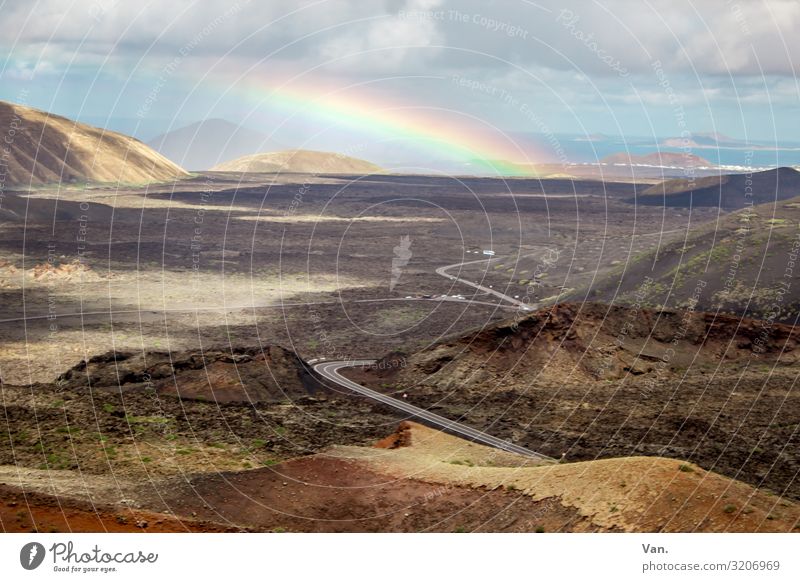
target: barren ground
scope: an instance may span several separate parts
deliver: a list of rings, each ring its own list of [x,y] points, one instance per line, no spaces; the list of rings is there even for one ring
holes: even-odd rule
[[[523,392],[506,386],[463,391],[455,398],[392,379],[360,378],[390,392],[407,391],[409,400],[567,461],[637,455],[682,459],[657,461],[653,488],[665,486],[663,511],[616,519],[609,505],[599,520],[580,503],[527,494],[484,480],[431,472],[395,474],[409,459],[382,466],[368,446],[392,433],[401,417],[363,399],[329,389],[313,395],[300,388],[277,398],[274,383],[258,384],[260,365],[269,374],[276,363],[224,361],[225,353],[274,346],[304,358],[346,359],[421,352],[440,341],[489,328],[517,312],[494,297],[435,274],[436,267],[477,260],[451,273],[504,292],[548,304],[564,296],[584,297],[596,281],[615,274],[620,265],[682,238],[687,228],[714,219],[716,211],[632,207],[624,201],[637,187],[628,183],[443,178],[418,176],[245,176],[241,182],[226,174],[210,174],[175,184],[125,190],[85,187],[29,192],[33,214],[0,224],[0,368],[5,422],[0,434],[3,529],[64,529],[53,504],[62,502],[75,530],[132,527],[117,517],[123,509],[163,514],[147,520],[156,531],[231,528],[286,531],[569,531],[631,529],[717,530],[790,529],[794,506],[781,495],[797,498],[795,367],[742,367],[741,363],[697,362],[659,375],[659,398],[641,399],[648,369],[624,381],[587,383],[567,376],[559,383],[530,383]],[[737,489],[735,500],[717,507],[730,482],[717,480],[707,513],[671,523],[706,469],[771,491],[778,506],[790,508],[771,519],[762,499],[756,523],[742,509],[753,489]],[[141,369],[106,360],[99,384],[83,362],[111,350],[143,358]],[[144,381],[156,351],[166,371],[162,384]],[[21,492],[28,496],[29,516],[18,515]],[[212,353],[223,358],[209,366],[192,364]],[[573,479],[578,464],[567,463],[561,479]],[[618,470],[596,464],[598,480]],[[55,383],[57,377],[73,367],[70,382]],[[676,470],[683,486],[670,488]],[[236,400],[243,390],[259,398]],[[106,484],[86,491],[86,482]],[[688,461],[691,471],[675,468]],[[482,250],[496,251],[489,261]]]

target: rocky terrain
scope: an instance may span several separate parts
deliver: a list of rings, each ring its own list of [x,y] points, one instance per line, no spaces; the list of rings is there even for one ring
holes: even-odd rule
[[[360,444],[381,437],[398,419],[370,402],[331,390],[317,381],[295,354],[282,348],[266,346],[257,348],[178,353],[107,354],[82,362],[51,382],[27,386],[2,385],[4,415],[0,463],[49,470],[80,470],[83,474],[148,475],[254,467],[317,451],[333,444]]]
[[[638,303],[652,307],[663,306],[697,309],[763,319],[769,322],[795,323],[800,302],[800,272],[796,267],[800,241],[800,196],[783,201],[752,206],[720,216],[717,220],[688,229],[681,237],[664,241],[659,247],[638,253],[596,282],[588,294],[591,299],[633,304]]]
[[[754,234],[770,233],[764,252],[776,285],[782,260],[770,256],[790,251],[795,201],[782,201],[775,216],[764,207],[729,213],[710,206],[668,210],[626,202],[650,184],[593,180],[460,178],[388,175],[354,176],[315,166],[312,174],[209,173],[146,188],[92,183],[4,193],[0,234],[0,364],[4,418],[0,436],[0,517],[6,531],[90,530],[143,531],[742,531],[791,529],[796,486],[795,335],[783,316],[753,321],[728,315],[735,307],[701,313],[713,285],[698,286],[700,256],[711,269],[725,268],[713,242],[715,229],[726,248],[738,241],[742,213],[748,212]],[[414,426],[395,430],[405,417],[315,378],[305,360],[383,357],[376,367],[348,372],[361,382],[560,460],[540,467]],[[489,293],[448,277],[457,276],[546,306],[572,293],[579,302],[527,313]],[[660,256],[685,257],[692,268],[670,298],[661,297],[674,265]],[[657,271],[631,271],[648,260],[658,255]],[[642,474],[653,480],[636,494],[631,484]],[[583,302],[596,289],[609,305]],[[758,260],[756,238],[747,236],[747,252]],[[411,252],[402,266],[397,247]],[[781,299],[791,309],[791,285]]]
[[[797,448],[800,406],[793,388],[797,376],[799,332],[792,327],[693,311],[663,311],[592,304],[564,304],[436,343],[425,350],[408,354],[392,354],[373,368],[348,372],[349,377],[380,390],[405,395],[409,401],[554,457],[572,461],[644,455],[662,456],[691,461],[706,469],[797,499],[800,495],[800,486],[795,478],[800,467]]]
[[[628,531],[663,532],[792,531],[797,528],[800,511],[795,503],[704,470],[690,463],[645,457],[562,464],[546,462],[531,466],[529,459],[477,445],[404,421],[395,432],[371,446],[332,446],[318,453],[255,469],[217,472],[194,472],[135,481],[122,475],[86,479],[69,471],[0,470],[0,526],[7,531],[148,531],[397,532],[559,532]],[[58,503],[60,516],[52,508]]]
[[[151,391],[157,395],[174,395],[184,399],[205,400],[219,403],[242,402],[256,403],[260,402],[283,403],[314,395],[323,388],[311,375],[305,365],[295,353],[279,346],[263,346],[247,348],[234,348],[228,351],[212,350],[197,353],[185,352],[148,352],[144,353],[109,352],[82,362],[58,377],[55,382],[58,387],[69,390],[98,389],[121,393]]]

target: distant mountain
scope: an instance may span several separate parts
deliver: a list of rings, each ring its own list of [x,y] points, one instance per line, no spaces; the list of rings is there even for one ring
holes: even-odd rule
[[[240,126],[223,119],[207,119],[160,135],[147,142],[151,147],[173,161],[192,170],[207,170],[223,161],[268,150],[281,148],[267,134]]]
[[[703,149],[723,147],[734,148],[746,147],[749,144],[745,141],[734,138],[715,132],[698,132],[685,137],[671,137],[663,140],[661,145],[665,147],[672,147],[676,148],[691,147]]]
[[[47,183],[98,182],[145,183],[170,180],[188,175],[183,169],[134,138],[74,121],[28,107],[0,101],[0,124],[6,136],[7,153],[3,157],[6,185],[17,186],[39,185]]]
[[[271,172],[339,174],[368,174],[381,172],[382,168],[370,162],[335,153],[304,150],[287,150],[279,152],[264,153],[246,156],[223,163],[213,167],[213,171],[248,172]]]
[[[710,206],[718,206],[726,210],[740,209],[753,204],[761,204],[789,199],[800,195],[800,172],[790,168],[778,168],[770,170],[748,174],[727,175],[718,177],[700,178],[693,181],[685,179],[669,180],[650,187],[630,202],[648,205],[663,205],[671,207]]]
[[[616,164],[658,166],[679,167],[710,167],[715,165],[711,162],[696,155],[679,152],[657,152],[641,155],[637,155],[621,152],[606,157],[601,160],[601,163]]]

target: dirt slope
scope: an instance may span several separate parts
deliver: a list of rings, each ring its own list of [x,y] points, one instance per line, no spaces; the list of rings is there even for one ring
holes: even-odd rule
[[[196,514],[200,519],[239,525],[262,531],[358,532],[481,531],[523,532],[542,527],[550,530],[595,530],[572,508],[548,501],[530,499],[502,489],[490,491],[469,487],[444,487],[438,483],[412,478],[395,479],[377,467],[366,463],[359,457],[377,449],[358,448],[353,456],[336,448],[328,453],[296,459],[269,468],[217,475],[199,475],[165,488],[160,499],[145,497],[145,506],[160,511],[170,511],[179,515]]]
[[[786,365],[795,363],[800,357],[800,329],[777,324],[762,338],[762,322],[691,311],[639,309],[595,303],[577,304],[568,303],[541,310],[517,319],[494,324],[472,334],[451,338],[408,356],[404,367],[387,362],[377,367],[377,373],[385,371],[396,379],[436,386],[443,380],[462,389],[476,388],[489,382],[498,388],[532,380],[557,383],[564,381],[566,373],[574,381],[619,379],[629,374],[643,374],[652,369],[669,348],[671,367],[722,361],[748,363],[757,351],[763,355],[762,361],[777,361]],[[396,360],[399,354],[391,354],[388,358]]]
[[[227,530],[340,532],[497,531],[507,532],[678,531],[796,531],[800,512],[794,502],[704,470],[693,464],[669,459],[636,457],[572,463],[545,462],[532,465],[529,459],[471,443],[410,422],[402,422],[397,433],[379,441],[376,446],[332,446],[323,452],[256,469],[183,471],[170,475],[131,479],[123,473],[99,477],[75,471],[22,470],[13,466],[0,466],[0,528],[7,531],[222,531]]]
[[[8,154],[3,160],[6,171],[6,185],[23,187],[48,183],[92,182],[133,183],[144,183],[173,180],[187,175],[184,170],[136,139],[114,132],[94,127],[31,108],[0,101],[0,129],[9,141]]]
[[[346,174],[371,174],[381,172],[381,167],[366,161],[335,153],[304,150],[285,150],[287,151],[264,153],[246,156],[216,165],[211,170],[218,171],[243,172],[274,172],[297,173]]]
[[[800,245],[800,196],[789,200],[749,207],[721,216],[718,220],[691,229],[685,235],[652,251],[634,256],[631,260],[594,284],[591,299],[631,303],[638,302],[647,306],[693,307],[699,310],[715,311],[788,323],[793,322],[800,307],[800,270],[793,267]]]
[[[390,448],[335,446],[325,452],[257,470],[200,475],[161,485],[158,498],[144,490],[134,495],[145,508],[258,530],[321,531],[503,531],[507,532],[562,531],[633,531],[656,532],[793,531],[798,525],[800,510],[794,502],[758,491],[749,486],[677,460],[637,457],[575,463],[530,465],[528,459],[472,443],[411,422],[403,422],[392,440],[403,442],[402,446]]]
[[[402,424],[399,431],[409,433],[402,438],[407,446],[384,452],[375,452],[353,447],[338,447],[329,454],[355,459],[378,472],[400,480],[411,478],[441,484],[447,487],[466,487],[517,492],[521,499],[550,500],[576,512],[584,521],[574,521],[574,530],[588,526],[606,530],[637,531],[794,531],[800,519],[800,507],[791,501],[760,492],[747,485],[701,469],[693,465],[670,459],[636,457],[587,462],[530,466],[521,457],[512,465],[514,456],[456,438],[411,422]]]
[[[797,379],[800,332],[786,325],[690,311],[655,310],[584,303],[560,305],[441,342],[423,350],[405,355],[403,365],[385,365],[345,373],[358,382],[388,393],[406,395],[407,401],[554,457],[578,460],[643,455],[688,460],[704,468],[795,499],[800,498],[800,483],[795,479],[800,466],[800,396],[794,388]]]

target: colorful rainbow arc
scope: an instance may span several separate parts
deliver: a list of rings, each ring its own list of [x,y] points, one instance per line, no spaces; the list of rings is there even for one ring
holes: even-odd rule
[[[346,90],[330,90],[312,85],[273,85],[263,82],[248,82],[234,85],[246,98],[279,106],[300,115],[314,117],[329,123],[341,124],[359,131],[380,136],[411,141],[417,146],[428,150],[431,154],[469,162],[485,173],[510,176],[537,175],[536,163],[548,157],[541,147],[532,143],[518,144],[498,130],[478,120],[454,111],[393,103],[377,98],[362,91]]]

